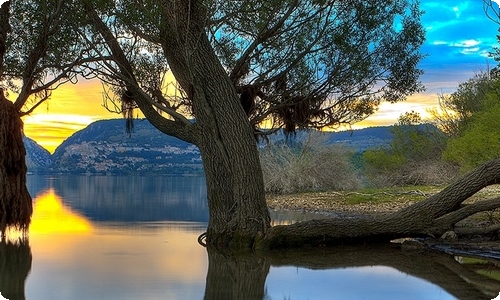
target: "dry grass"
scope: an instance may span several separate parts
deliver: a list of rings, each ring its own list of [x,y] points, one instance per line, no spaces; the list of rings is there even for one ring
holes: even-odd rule
[[[274,194],[287,194],[308,191],[337,190],[352,190],[360,187],[360,182],[353,168],[348,160],[352,154],[347,148],[340,146],[327,146],[321,141],[321,137],[311,135],[302,145],[302,147],[290,147],[287,145],[268,145],[261,153],[261,159],[265,183],[266,192]]]

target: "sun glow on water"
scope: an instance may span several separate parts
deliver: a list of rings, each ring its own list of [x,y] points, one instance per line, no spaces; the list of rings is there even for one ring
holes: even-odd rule
[[[29,230],[30,235],[43,234],[71,233],[72,234],[88,234],[93,231],[93,227],[90,221],[84,217],[73,211],[64,205],[62,199],[57,195],[53,189],[49,189],[34,200],[34,211],[31,224]]]

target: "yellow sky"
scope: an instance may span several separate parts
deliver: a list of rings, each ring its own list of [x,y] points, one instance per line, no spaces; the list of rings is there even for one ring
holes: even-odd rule
[[[57,90],[53,91],[51,98],[35,110],[31,115],[27,116],[23,119],[24,125],[24,131],[26,135],[34,140],[39,144],[52,153],[63,141],[74,133],[84,128],[92,122],[103,119],[118,118],[122,115],[109,112],[103,105],[104,101],[102,85],[96,80],[92,81],[82,81],[76,84],[67,84],[60,86]]]
[[[81,81],[75,85],[67,84],[61,86],[53,92],[51,98],[35,110],[31,115],[24,117],[24,131],[26,135],[34,140],[40,145],[52,153],[63,141],[74,133],[84,128],[93,122],[104,119],[121,118],[120,114],[110,112],[103,106],[103,89],[98,80],[91,81]],[[419,112],[425,118],[427,108],[438,106],[438,94],[417,94],[409,97],[407,101],[395,104],[383,103],[378,112],[367,119],[354,125],[354,129],[373,126],[393,125],[402,113],[413,110]]]

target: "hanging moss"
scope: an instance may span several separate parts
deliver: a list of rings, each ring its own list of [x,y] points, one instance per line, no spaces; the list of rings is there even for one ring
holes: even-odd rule
[[[23,134],[22,132],[23,124],[17,111],[13,103],[6,99],[3,94],[3,90],[0,88],[0,231],[4,237],[7,227],[13,227],[23,231],[26,231],[30,223],[32,212],[32,200],[26,186],[26,179],[27,167],[25,161],[26,151],[23,142]]]

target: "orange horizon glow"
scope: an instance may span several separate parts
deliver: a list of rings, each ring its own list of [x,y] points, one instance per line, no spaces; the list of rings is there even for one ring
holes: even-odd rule
[[[32,139],[51,153],[65,140],[76,132],[83,129],[93,122],[100,120],[122,118],[120,114],[110,112],[104,106],[103,88],[99,80],[87,80],[74,84],[66,84],[53,91],[50,99],[39,107],[34,112],[23,119],[25,135]],[[406,101],[392,104],[383,101],[376,113],[366,119],[351,126],[352,130],[376,126],[387,126],[395,124],[400,115],[413,110],[420,113],[424,119],[429,118],[428,109],[438,107],[438,94],[416,94],[408,97]]]
[[[122,115],[110,112],[104,107],[103,87],[98,80],[85,80],[75,84],[65,84],[53,91],[51,97],[31,114],[23,118],[25,135],[32,139],[51,153],[66,139],[76,132],[83,129],[90,124],[96,121],[104,119],[118,118]]]

